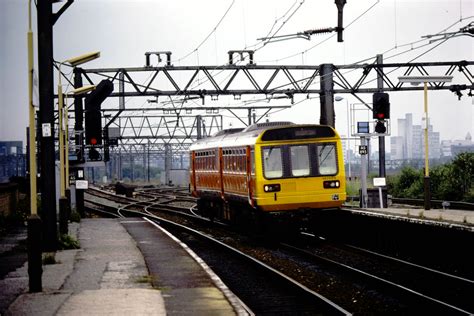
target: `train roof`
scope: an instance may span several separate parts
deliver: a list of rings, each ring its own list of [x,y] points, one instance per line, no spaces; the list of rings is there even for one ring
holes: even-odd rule
[[[211,148],[230,147],[244,146],[253,145],[259,141],[259,138],[264,141],[270,141],[277,140],[282,137],[286,137],[291,130],[291,135],[296,135],[299,139],[304,138],[310,138],[333,137],[338,136],[337,132],[330,126],[311,124],[295,124],[291,122],[265,122],[251,125],[244,129],[236,128],[220,131],[213,136],[201,139],[192,144],[189,150],[203,150]]]

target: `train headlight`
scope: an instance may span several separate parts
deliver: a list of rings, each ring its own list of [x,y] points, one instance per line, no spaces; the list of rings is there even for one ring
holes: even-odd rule
[[[324,181],[323,183],[323,187],[326,189],[336,189],[340,187],[340,183],[339,180],[332,180],[330,181]]]
[[[264,185],[264,191],[267,192],[278,192],[282,189],[281,188],[280,184],[266,184],[268,185]]]

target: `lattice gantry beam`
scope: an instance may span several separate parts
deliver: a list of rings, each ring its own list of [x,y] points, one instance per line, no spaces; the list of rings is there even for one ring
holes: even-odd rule
[[[111,79],[116,84],[120,83],[124,85],[123,91],[113,92],[112,97],[151,96],[169,96],[174,97],[232,95],[236,96],[257,94],[272,95],[279,94],[290,95],[300,93],[322,93],[319,86],[321,65],[273,65],[275,66],[250,64],[248,65],[197,66],[173,66],[126,68],[82,69],[81,73],[89,84],[95,84],[106,77]],[[334,93],[373,93],[378,91],[375,78],[378,74],[382,74],[386,91],[419,90],[419,87],[409,87],[398,83],[397,77],[416,73],[420,75],[444,74],[455,75],[455,85],[465,85],[464,89],[473,89],[473,61],[458,61],[456,62],[404,63],[380,64],[332,65],[335,82]],[[432,85],[430,89],[450,89],[450,85]]]

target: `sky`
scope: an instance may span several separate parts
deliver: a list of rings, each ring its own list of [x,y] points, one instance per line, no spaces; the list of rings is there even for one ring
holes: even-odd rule
[[[279,35],[292,34],[306,30],[336,26],[337,14],[334,0],[172,0],[76,0],[54,25],[54,59],[60,61],[92,51],[101,51],[101,58],[88,63],[84,68],[140,67],[145,65],[144,53],[148,51],[172,51],[172,64],[183,66],[208,65],[222,65],[228,62],[228,50],[257,49],[254,58],[256,63],[262,65],[318,65],[326,62],[340,65],[356,63],[362,61],[371,63],[377,54],[384,53],[384,61],[388,63],[474,60],[474,38],[467,36],[453,37],[446,41],[437,41],[430,44],[423,36],[445,32],[454,32],[474,21],[474,0],[348,0],[344,8],[344,43],[338,43],[334,34],[314,35],[309,39],[290,39],[263,45],[259,38],[272,34]],[[0,0],[0,140],[24,140],[28,118],[27,109],[27,0]],[[464,139],[468,132],[474,135],[473,100],[465,94],[461,99],[449,91],[429,91],[428,98],[430,121],[442,140]],[[270,121],[289,120],[298,123],[319,123],[320,102],[317,96],[296,96],[292,108],[272,111],[268,117]],[[397,135],[397,119],[404,118],[406,113],[413,113],[414,124],[420,124],[423,111],[423,91],[409,92],[391,92],[391,135]],[[368,117],[369,113],[362,110],[359,100],[350,95],[340,95],[343,99],[335,103],[336,127],[342,135],[347,135],[347,108],[357,109],[357,116]],[[240,123],[228,113],[221,112],[224,116],[224,127],[238,127]],[[33,29],[35,41],[35,65],[37,70],[36,12],[33,12]],[[143,105],[144,100],[127,100],[127,106],[136,107]],[[456,71],[452,83],[467,83]],[[221,96],[217,102],[221,105],[236,103]],[[362,99],[370,104],[373,97],[369,94],[359,94]],[[271,104],[289,105],[290,100],[278,100]],[[246,122],[247,110],[240,113]],[[62,3],[54,5],[54,11],[58,11]],[[246,100],[261,99],[252,95]]]

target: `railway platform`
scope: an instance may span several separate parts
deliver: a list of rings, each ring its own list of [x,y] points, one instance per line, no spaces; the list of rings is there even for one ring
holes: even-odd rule
[[[456,225],[470,227],[474,230],[474,210],[439,209],[424,210],[423,208],[403,207],[391,207],[387,208],[380,208],[352,209],[351,212],[361,212],[372,215],[396,218],[403,218],[404,220],[423,221],[429,224],[430,223],[438,225],[443,225],[447,226],[452,225]]]
[[[70,235],[75,235],[80,243],[80,249],[58,251],[55,255],[55,264],[43,265],[42,283],[44,291],[37,293],[28,293],[28,280],[27,263],[5,275],[0,280],[0,315],[164,315],[168,314],[193,315],[230,315],[239,313],[238,300],[219,283],[219,279],[205,271],[206,267],[198,263],[199,258],[192,258],[190,253],[163,231],[141,218],[127,218],[125,219],[83,219],[80,224],[70,224]]]

